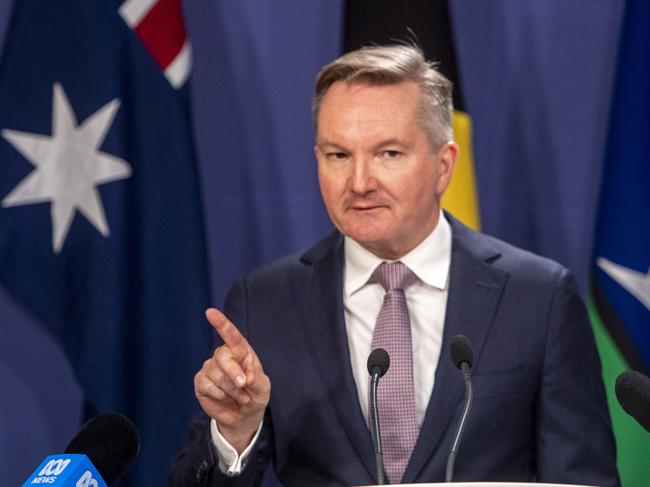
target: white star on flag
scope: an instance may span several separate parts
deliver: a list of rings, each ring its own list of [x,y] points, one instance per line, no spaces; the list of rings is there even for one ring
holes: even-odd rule
[[[110,232],[97,185],[128,178],[131,174],[131,168],[127,161],[99,150],[121,103],[115,98],[98,110],[82,123],[78,124],[71,105],[59,83],[54,83],[53,90],[52,136],[2,129],[2,136],[35,167],[2,201],[2,206],[7,207],[51,201],[52,243],[54,252],[59,253],[63,246],[76,210],[80,211],[105,238]]]
[[[601,257],[597,259],[597,264],[614,280],[637,299],[650,311],[650,268],[647,274],[622,266]]]

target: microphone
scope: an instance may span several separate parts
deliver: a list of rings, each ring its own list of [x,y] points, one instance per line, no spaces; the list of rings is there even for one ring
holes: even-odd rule
[[[140,446],[139,435],[133,423],[125,416],[114,413],[107,413],[96,416],[88,421],[73,438],[66,448],[64,454],[48,456],[22,486],[24,487],[40,484],[65,487],[106,487],[118,479],[137,456]]]
[[[629,370],[619,375],[615,384],[615,390],[616,396],[621,407],[641,425],[646,431],[650,432],[650,378],[639,372],[631,370]]]
[[[375,451],[378,485],[385,485],[385,476],[383,462],[383,457],[377,403],[377,391],[379,380],[388,370],[390,363],[390,359],[388,353],[382,348],[377,348],[371,352],[368,358],[367,365],[368,371],[371,377],[370,388],[371,432]]]
[[[454,465],[456,456],[469,412],[471,408],[473,394],[472,390],[471,375],[471,370],[473,365],[474,355],[470,342],[464,335],[459,334],[454,336],[451,342],[451,357],[455,366],[462,372],[465,384],[465,405],[447,461],[445,481],[451,484],[453,477]]]

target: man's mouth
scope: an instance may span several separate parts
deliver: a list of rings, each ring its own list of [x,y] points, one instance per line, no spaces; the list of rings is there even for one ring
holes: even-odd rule
[[[385,206],[381,205],[355,205],[350,208],[355,211],[366,212],[379,209],[385,208]]]

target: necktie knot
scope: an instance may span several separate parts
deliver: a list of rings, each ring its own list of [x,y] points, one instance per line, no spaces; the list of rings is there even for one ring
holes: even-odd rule
[[[416,276],[406,265],[401,262],[396,262],[390,263],[384,262],[377,267],[373,273],[372,277],[374,281],[379,282],[387,292],[396,289],[404,290],[416,280]]]

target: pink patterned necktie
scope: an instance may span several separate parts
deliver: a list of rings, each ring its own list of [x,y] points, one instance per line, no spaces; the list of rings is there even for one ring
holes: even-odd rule
[[[372,350],[379,347],[384,348],[390,356],[390,368],[378,385],[378,406],[385,471],[390,483],[399,483],[404,473],[417,439],[419,431],[417,422],[413,374],[411,332],[409,315],[404,290],[417,279],[415,275],[407,266],[400,262],[383,263],[373,272],[372,279],[382,285],[386,291],[383,303],[377,319],[372,341]]]

